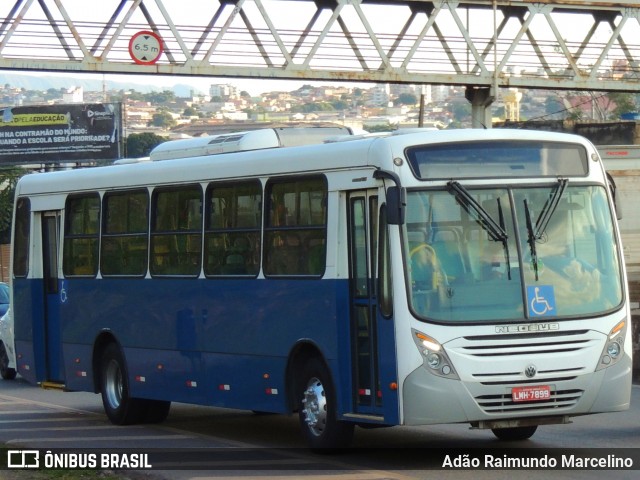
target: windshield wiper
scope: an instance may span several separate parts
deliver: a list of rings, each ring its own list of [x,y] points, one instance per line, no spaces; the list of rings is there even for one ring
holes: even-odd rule
[[[496,222],[486,209],[470,194],[466,188],[456,181],[450,181],[447,185],[449,193],[453,194],[461,205],[469,215],[475,216],[476,220],[489,235],[493,241],[498,241],[502,242],[504,248],[508,279],[511,279],[510,262],[510,258],[508,246],[508,235],[506,230],[502,207],[499,198],[497,199],[499,218],[499,222]]]
[[[536,221],[536,228],[535,235],[537,241],[543,236],[547,226],[559,203],[568,183],[568,179],[559,179],[558,184],[551,195],[545,203],[541,212]]]
[[[534,225],[527,199],[524,199],[524,205],[528,235],[528,241],[532,258],[532,264],[535,275],[535,280],[538,281],[538,262],[536,246],[536,242],[542,238],[545,232],[549,222],[557,207],[568,184],[568,179],[559,179],[556,187],[551,195],[545,203]]]
[[[502,241],[503,245],[507,270],[507,279],[511,281],[510,257],[508,245],[508,235],[506,232],[504,217],[502,208],[500,198],[496,198],[497,202],[499,218],[499,223],[501,230],[504,234]]]
[[[536,242],[537,240],[532,218],[527,199],[524,199],[524,206],[526,221],[526,225],[528,233],[528,241],[530,248],[532,266],[535,274],[535,280],[538,281],[538,261],[536,247]]]

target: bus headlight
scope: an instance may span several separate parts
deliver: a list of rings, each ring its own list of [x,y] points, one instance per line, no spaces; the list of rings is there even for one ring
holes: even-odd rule
[[[620,322],[610,331],[598,365],[596,371],[603,369],[616,364],[623,355],[624,351],[624,344],[627,328],[627,321],[624,320]]]
[[[413,339],[417,347],[422,354],[426,370],[435,375],[447,378],[455,379],[459,378],[454,369],[451,362],[441,344],[435,339],[416,330],[412,330]]]
[[[441,364],[441,360],[440,356],[436,353],[429,353],[426,357],[427,363],[431,369],[437,369],[440,365]]]

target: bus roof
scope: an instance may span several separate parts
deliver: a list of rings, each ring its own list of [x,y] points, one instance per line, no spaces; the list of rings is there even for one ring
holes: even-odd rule
[[[273,148],[256,151],[245,151],[220,155],[214,155],[183,158],[167,161],[134,163],[28,175],[20,179],[16,191],[18,195],[25,195],[114,188],[129,188],[152,184],[156,185],[208,181],[217,179],[240,178],[250,176],[279,175],[291,173],[310,172],[367,167],[369,162],[368,147],[362,144],[370,144],[376,139],[367,139],[356,142],[284,148]]]
[[[154,148],[150,155],[152,161],[182,158],[207,155],[215,155],[240,151],[259,150],[269,148],[288,147],[324,143],[326,139],[341,136],[351,135],[352,131],[346,127],[334,126],[336,127],[322,127],[268,128],[248,131],[244,131],[187,139],[175,140],[163,143]]]
[[[575,135],[551,132],[499,129],[469,129],[464,130],[435,131],[429,130],[423,132],[362,138],[341,142],[285,148],[275,148],[177,159],[169,161],[147,162],[27,175],[20,180],[17,189],[17,195],[25,195],[114,188],[129,188],[152,184],[156,185],[206,181],[254,176],[268,176],[298,173],[368,168],[393,170],[393,158],[403,155],[407,147],[422,144],[490,140],[540,140],[589,144],[585,138]]]

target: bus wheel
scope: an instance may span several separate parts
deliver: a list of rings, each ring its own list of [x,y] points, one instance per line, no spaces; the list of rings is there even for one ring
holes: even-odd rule
[[[318,359],[312,359],[305,367],[299,384],[302,389],[299,395],[300,402],[299,409],[299,416],[301,427],[310,447],[315,450],[320,449],[333,449],[347,447],[352,440],[354,428],[354,424],[337,421],[337,405],[335,392],[327,368]]]
[[[492,429],[492,431],[497,438],[501,440],[512,441],[516,441],[529,439],[537,430],[537,426],[528,426],[524,427],[516,427],[508,428]]]
[[[4,344],[0,341],[0,373],[1,377],[5,380],[11,380],[15,379],[17,373],[15,369],[8,367],[9,361],[8,355],[5,348]]]
[[[126,373],[125,361],[119,347],[116,344],[112,343],[105,348],[101,361],[101,393],[103,405],[107,416],[112,423],[118,425],[125,425],[139,422],[142,418],[142,409],[144,404],[143,400],[132,398],[130,396],[128,381]]]

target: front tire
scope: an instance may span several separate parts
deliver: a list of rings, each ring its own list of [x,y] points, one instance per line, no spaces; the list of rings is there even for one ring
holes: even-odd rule
[[[130,391],[125,360],[120,349],[115,343],[111,343],[106,348],[103,353],[101,360],[101,393],[103,406],[107,416],[112,423],[116,425],[127,425],[140,422],[143,418],[143,411],[144,401],[140,399],[135,399],[130,396]]]
[[[17,373],[15,369],[8,366],[9,362],[8,354],[7,353],[4,344],[0,342],[0,373],[1,377],[5,380],[15,380]]]
[[[492,431],[497,438],[501,440],[508,441],[519,441],[528,439],[537,431],[537,426],[528,426],[524,427],[517,427],[496,429],[492,429]]]
[[[301,389],[298,395],[299,401],[299,418],[302,431],[311,449],[320,450],[343,448],[349,445],[353,437],[354,424],[337,420],[337,404],[335,390],[328,369],[319,359],[311,359],[305,366],[301,375],[299,385]]]

